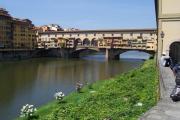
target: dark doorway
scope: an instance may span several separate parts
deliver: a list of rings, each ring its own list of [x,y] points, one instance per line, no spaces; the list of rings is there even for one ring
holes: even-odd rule
[[[169,54],[172,59],[173,63],[173,64],[177,64],[180,63],[180,42],[175,42],[171,44],[170,47],[170,53]]]

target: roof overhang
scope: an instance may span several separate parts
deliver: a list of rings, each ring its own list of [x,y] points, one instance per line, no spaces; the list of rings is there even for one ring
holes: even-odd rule
[[[154,33],[158,30],[156,28],[153,28],[149,29],[117,29],[103,30],[83,30],[69,31],[53,31],[39,32],[39,34],[50,34],[63,33],[61,34],[66,33],[116,33],[123,32],[121,33],[128,32],[129,33],[130,32],[134,33],[139,32],[150,32]]]

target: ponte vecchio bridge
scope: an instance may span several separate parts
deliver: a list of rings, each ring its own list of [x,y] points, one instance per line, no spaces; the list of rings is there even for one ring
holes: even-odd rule
[[[87,30],[67,31],[52,31],[42,32],[38,33],[38,41],[37,39],[39,49],[43,49],[49,51],[56,50],[56,55],[59,54],[59,56],[63,56],[66,54],[71,57],[79,57],[79,55],[82,51],[89,50],[98,51],[102,51],[106,52],[106,58],[112,59],[119,58],[119,54],[120,54],[127,51],[134,50],[143,51],[154,55],[156,51],[157,47],[157,38],[156,29],[120,29],[116,30]]]

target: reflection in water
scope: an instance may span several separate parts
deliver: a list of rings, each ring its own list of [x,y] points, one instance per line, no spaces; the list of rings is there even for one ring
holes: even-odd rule
[[[125,60],[121,61],[105,61],[103,57],[96,58],[97,59],[91,59],[87,57],[83,59],[75,59],[71,60],[59,59],[50,59],[46,58],[38,59],[27,60],[14,62],[0,62],[0,83],[1,81],[0,88],[0,119],[5,120],[10,120],[15,117],[19,115],[20,108],[25,104],[33,104],[39,106],[48,102],[54,99],[53,96],[55,92],[59,90],[63,91],[66,95],[71,92],[75,90],[76,82],[80,81],[82,83],[92,83],[98,80],[101,80],[109,78],[115,75],[120,73],[125,72],[140,65],[143,61],[129,61]]]

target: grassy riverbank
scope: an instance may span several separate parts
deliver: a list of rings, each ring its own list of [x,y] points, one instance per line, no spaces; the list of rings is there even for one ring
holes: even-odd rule
[[[142,114],[148,110],[155,105],[157,101],[158,79],[157,71],[155,67],[155,64],[153,60],[147,60],[142,67],[124,74],[120,75],[108,80],[98,82],[88,86],[82,89],[82,93],[75,92],[69,95],[64,98],[64,102],[58,103],[54,101],[38,109],[37,115],[39,116],[38,119],[43,120],[101,120],[110,120],[108,119],[117,120],[135,120]]]

